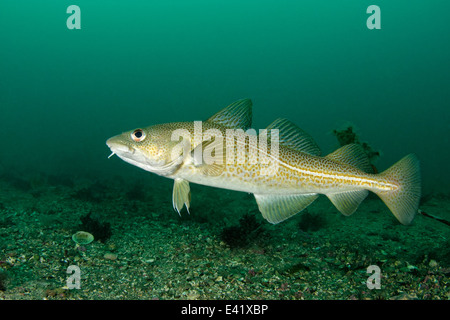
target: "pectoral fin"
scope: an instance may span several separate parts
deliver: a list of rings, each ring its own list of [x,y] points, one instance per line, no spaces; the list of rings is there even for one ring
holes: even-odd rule
[[[284,195],[256,194],[254,195],[258,205],[259,209],[262,213],[263,217],[271,223],[275,224],[287,219],[306,208],[309,205],[318,197],[318,194],[311,193],[313,194],[304,194]]]
[[[222,142],[215,140],[207,140],[198,145],[197,145],[191,153],[193,160],[194,165],[199,172],[204,175],[209,176],[218,176],[224,171],[225,165],[225,157],[226,153]]]
[[[186,180],[178,178],[176,178],[174,182],[173,195],[173,207],[181,216],[180,212],[185,204],[188,212],[189,214],[190,198],[190,189],[189,182]]]

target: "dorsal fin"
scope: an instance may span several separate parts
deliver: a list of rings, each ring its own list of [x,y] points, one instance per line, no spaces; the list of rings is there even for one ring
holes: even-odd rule
[[[279,141],[280,145],[283,145],[296,150],[316,156],[319,156],[321,152],[319,147],[311,136],[296,125],[287,119],[279,118],[270,124],[267,128],[268,141],[270,141],[270,129],[279,129]]]
[[[348,144],[336,150],[332,153],[326,156],[326,158],[345,164],[351,165],[365,172],[371,173],[373,170],[370,164],[369,159],[363,148],[358,144]]]
[[[251,127],[252,119],[252,103],[250,99],[243,99],[236,101],[212,116],[207,121],[215,123],[231,129],[241,129],[246,130]]]

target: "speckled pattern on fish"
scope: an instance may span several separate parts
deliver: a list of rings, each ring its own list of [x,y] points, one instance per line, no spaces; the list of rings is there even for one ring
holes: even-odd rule
[[[189,209],[191,199],[189,182],[220,188],[253,193],[263,217],[271,223],[278,223],[294,215],[307,207],[321,194],[325,194],[342,214],[351,215],[366,197],[369,191],[376,193],[385,203],[402,224],[410,224],[417,212],[421,193],[419,161],[414,154],[409,154],[387,170],[378,174],[371,173],[371,167],[367,156],[358,144],[345,145],[327,156],[320,156],[320,149],[309,135],[287,119],[277,119],[258,135],[251,127],[252,115],[252,103],[250,99],[242,99],[231,104],[205,121],[181,122],[154,125],[146,128],[141,128],[110,138],[107,143],[113,153],[125,161],[146,170],[175,180],[173,192],[173,205],[175,210],[180,212],[185,205]]]

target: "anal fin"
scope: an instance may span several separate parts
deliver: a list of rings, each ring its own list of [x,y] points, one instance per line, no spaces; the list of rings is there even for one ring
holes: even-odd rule
[[[173,208],[181,215],[180,213],[184,206],[185,204],[187,209],[187,210],[189,214],[190,198],[190,189],[189,182],[186,180],[178,178],[176,178],[174,182],[173,195]]]
[[[312,193],[310,194],[302,194],[282,195],[260,194],[256,194],[254,195],[258,205],[260,211],[265,219],[271,223],[275,224],[285,220],[296,214],[304,209],[312,203],[318,196],[318,194]]]
[[[327,196],[338,210],[343,214],[347,216],[355,212],[361,202],[366,198],[368,194],[368,190],[358,190],[356,191],[349,191],[331,194],[327,194]]]

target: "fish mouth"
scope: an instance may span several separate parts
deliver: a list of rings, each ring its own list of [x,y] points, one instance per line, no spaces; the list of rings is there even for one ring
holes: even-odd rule
[[[116,137],[112,137],[114,138],[111,138],[106,141],[106,145],[109,147],[112,152],[112,154],[108,157],[110,157],[115,154],[119,156],[122,156],[131,155],[135,153],[135,149],[118,141]]]
[[[117,155],[121,159],[133,165],[143,169],[147,171],[154,172],[158,171],[158,167],[159,163],[155,163],[148,159],[142,151],[138,149],[128,145],[121,140],[119,135],[106,140],[106,145],[111,149],[112,153],[108,158],[112,157],[113,155]]]

